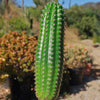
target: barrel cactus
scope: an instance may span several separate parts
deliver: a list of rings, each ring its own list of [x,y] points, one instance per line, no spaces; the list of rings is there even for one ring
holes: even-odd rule
[[[45,6],[41,16],[41,19],[40,24],[41,22],[40,32],[38,40],[37,48],[35,58],[35,86],[36,94],[39,99],[40,100],[55,100],[57,97],[59,93],[62,78],[63,68],[63,49],[64,25],[64,11],[62,7],[59,3],[52,2],[48,3],[46,7]]]

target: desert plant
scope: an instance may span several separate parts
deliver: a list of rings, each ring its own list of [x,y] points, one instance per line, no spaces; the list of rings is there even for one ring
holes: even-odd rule
[[[62,6],[57,3],[53,2],[50,3],[49,2],[45,8],[44,9],[41,18],[41,23],[40,32],[39,36],[38,43],[36,51],[35,62],[35,85],[36,93],[37,97],[41,100],[54,100],[58,95],[60,87],[62,75],[63,69],[63,44],[64,26],[64,12]]]

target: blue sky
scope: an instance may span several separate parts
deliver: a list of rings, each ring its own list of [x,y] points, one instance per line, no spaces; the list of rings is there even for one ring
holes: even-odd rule
[[[72,2],[71,1],[71,6],[73,5],[77,5],[75,4],[80,5],[90,2],[94,2],[95,3],[100,2],[100,0],[71,0]],[[35,6],[35,3],[34,5],[33,0],[24,0],[24,5],[29,6]],[[64,0],[65,1],[64,8],[68,8],[69,6],[69,0]],[[18,0],[18,4],[22,5],[21,4],[21,0]],[[60,4],[62,2],[60,1],[64,1],[63,0],[59,0]]]

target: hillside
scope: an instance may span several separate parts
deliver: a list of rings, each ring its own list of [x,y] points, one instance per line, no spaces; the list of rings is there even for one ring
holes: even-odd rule
[[[23,10],[14,4],[12,3],[10,3],[8,7],[9,8],[5,10],[5,12],[4,16],[7,17],[4,19],[8,18],[8,19],[12,17],[16,17],[14,18],[18,17],[22,17],[24,14]]]
[[[87,3],[83,5],[84,8],[88,8],[89,7],[93,9],[100,9],[100,2],[96,3]]]

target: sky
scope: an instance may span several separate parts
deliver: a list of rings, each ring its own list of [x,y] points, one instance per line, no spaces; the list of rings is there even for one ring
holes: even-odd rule
[[[100,0],[71,0],[71,6],[76,5],[82,5],[89,2],[94,2],[95,3],[100,2]],[[35,3],[34,5],[33,0],[24,0],[24,5],[29,6],[35,6]],[[64,0],[65,1],[64,8],[68,8],[69,6],[69,0]],[[18,4],[21,5],[21,0],[18,0]],[[61,1],[64,1],[62,0],[59,0],[59,3],[61,3]]]

